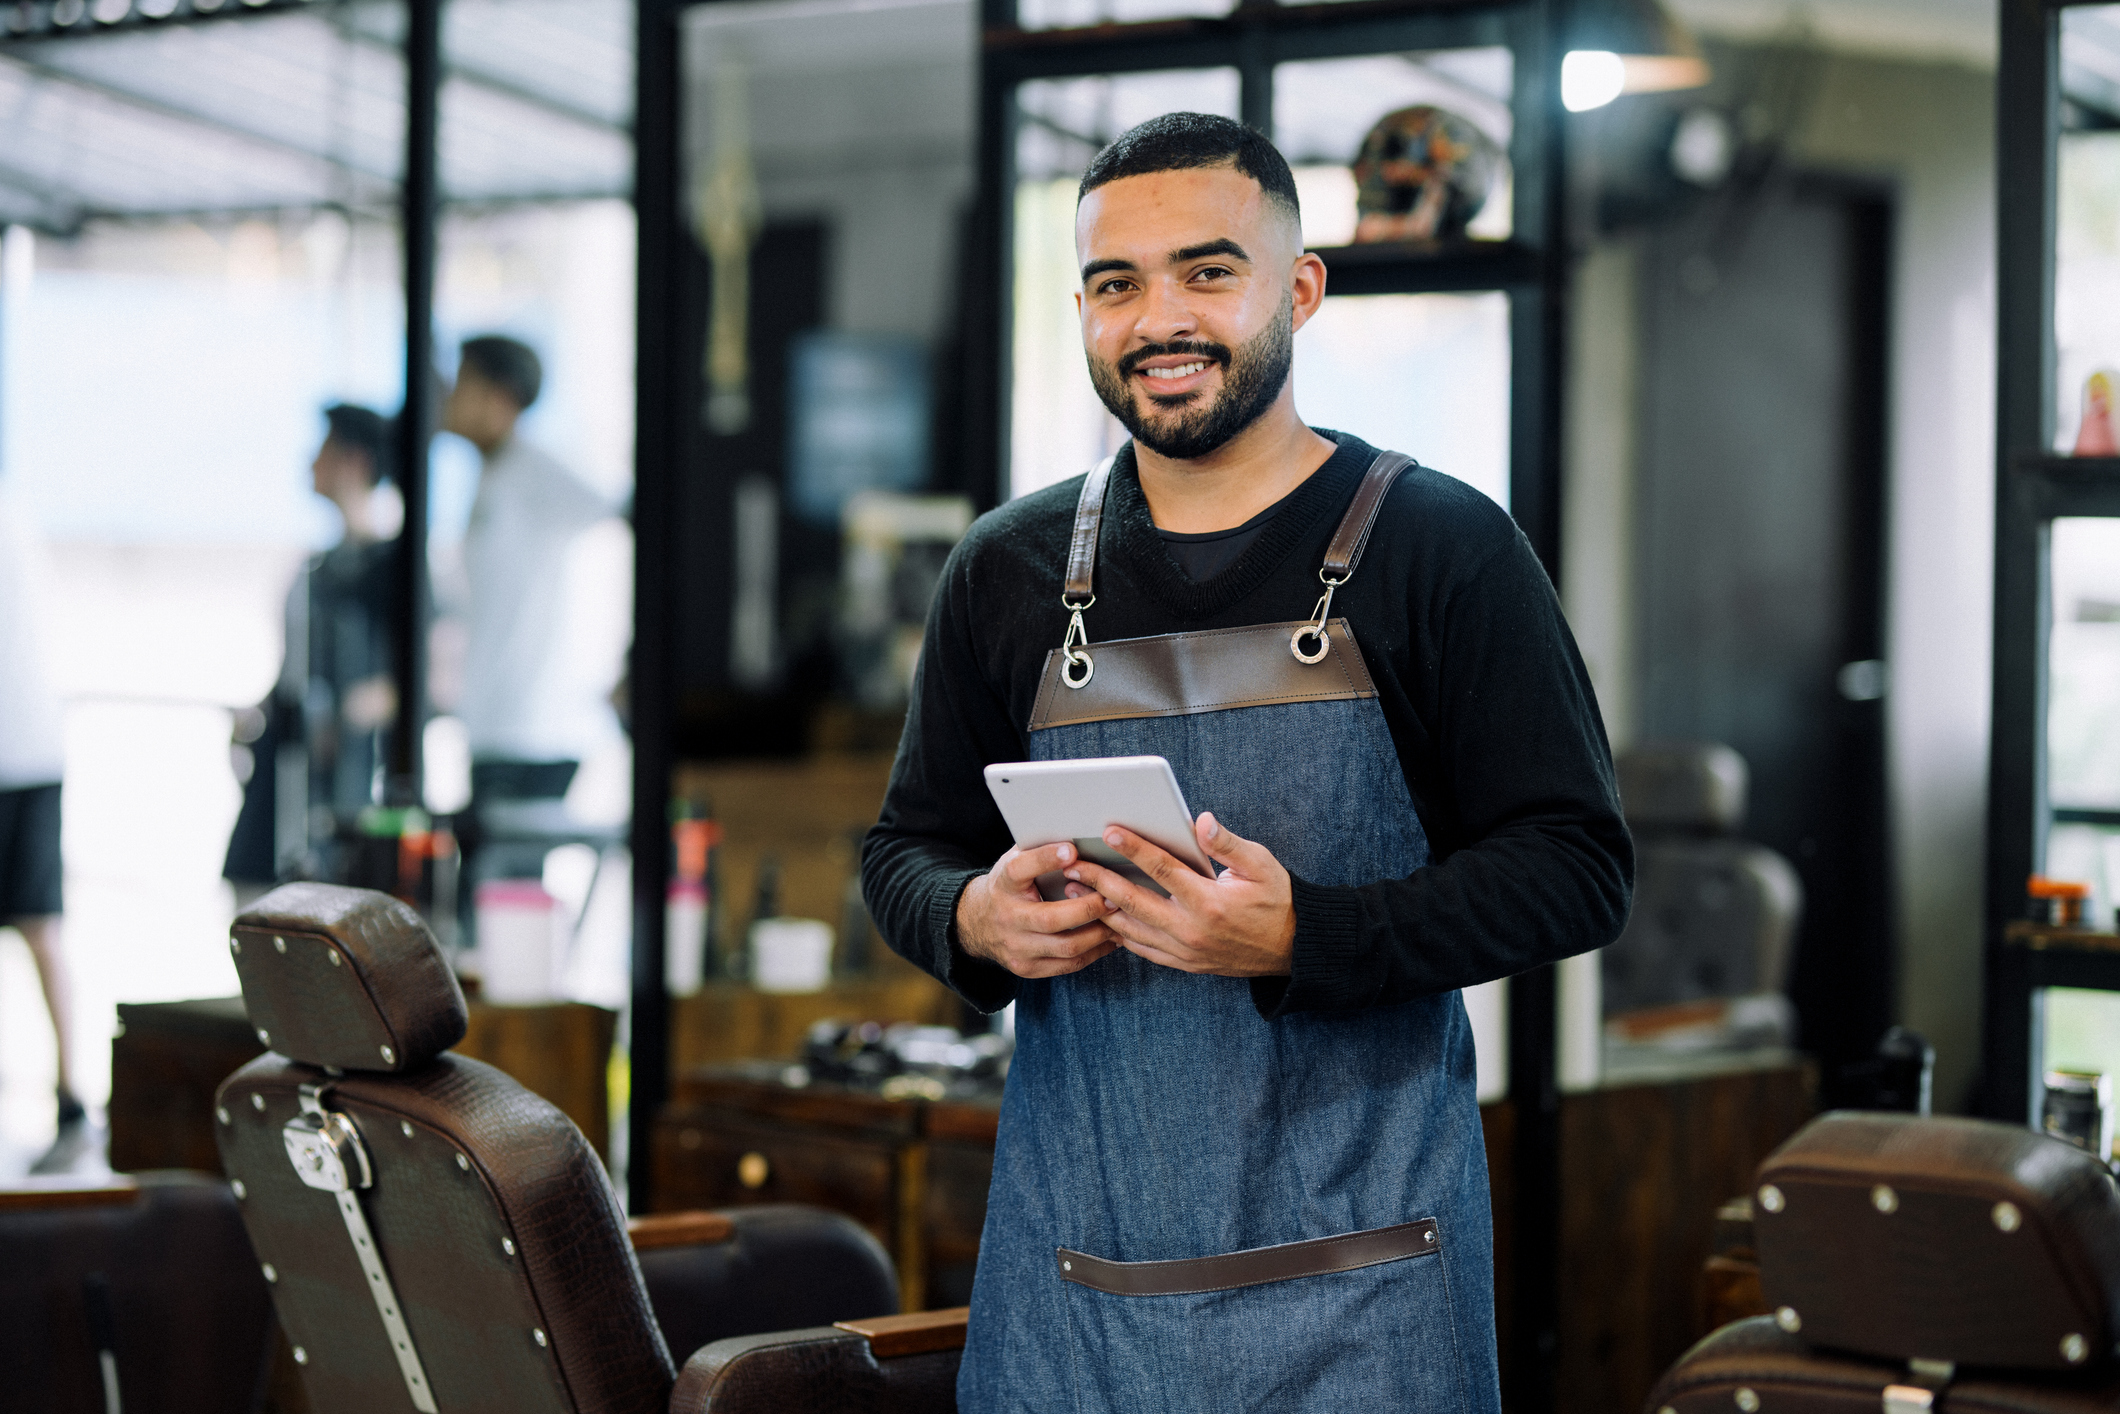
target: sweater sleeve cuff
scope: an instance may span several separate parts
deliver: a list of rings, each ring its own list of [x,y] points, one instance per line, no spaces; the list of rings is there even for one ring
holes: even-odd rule
[[[955,921],[958,902],[968,884],[986,870],[969,870],[954,878],[939,881],[930,898],[928,923],[930,935],[941,939],[936,952],[942,963],[938,978],[983,1015],[997,1013],[1015,999],[1018,978],[996,963],[970,955],[959,943]]]
[[[1286,977],[1253,978],[1251,984],[1253,1003],[1262,1016],[1268,1020],[1298,1012],[1351,1010],[1363,1006],[1365,990],[1358,974],[1359,942],[1359,904],[1356,889],[1315,885],[1291,873],[1292,901],[1296,920],[1291,974]]]

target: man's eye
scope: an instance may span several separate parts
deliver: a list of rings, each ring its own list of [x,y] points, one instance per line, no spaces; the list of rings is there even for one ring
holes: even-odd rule
[[[1099,287],[1099,294],[1123,293],[1132,287],[1132,282],[1124,279],[1116,279],[1102,283]]]
[[[1208,266],[1195,271],[1194,279],[1214,279],[1230,277],[1235,273],[1227,267],[1215,266]]]

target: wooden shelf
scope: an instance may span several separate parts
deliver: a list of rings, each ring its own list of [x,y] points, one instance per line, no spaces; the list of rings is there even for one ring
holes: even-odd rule
[[[2010,459],[2012,488],[2035,517],[2041,519],[2065,516],[2120,516],[2120,458],[2073,457],[2047,454],[2021,454]]]
[[[1504,290],[1535,285],[1541,276],[1541,260],[1536,248],[1511,240],[1438,243],[1378,243],[1313,249],[1328,269],[1328,294],[1356,295]]]
[[[2008,945],[2038,951],[2120,954],[2120,933],[2106,932],[2077,928],[2065,928],[2019,920],[2006,925],[2003,938]]]

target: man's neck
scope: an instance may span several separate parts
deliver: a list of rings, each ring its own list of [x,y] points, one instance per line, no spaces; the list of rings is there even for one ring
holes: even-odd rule
[[[374,499],[372,490],[364,490],[345,493],[335,499],[344,523],[344,539],[353,544],[368,544],[380,539],[374,513]]]
[[[1329,460],[1338,447],[1308,428],[1295,411],[1291,389],[1286,391],[1264,415],[1231,440],[1201,458],[1185,460],[1168,458],[1135,441],[1135,454],[1141,487],[1157,528],[1178,533],[1197,534],[1238,527],[1285,497]]]

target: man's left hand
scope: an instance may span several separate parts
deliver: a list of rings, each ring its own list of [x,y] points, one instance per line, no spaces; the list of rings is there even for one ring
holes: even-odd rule
[[[1147,960],[1187,972],[1233,977],[1286,975],[1291,971],[1295,925],[1290,876],[1268,849],[1221,827],[1211,813],[1203,813],[1194,824],[1199,845],[1222,870],[1211,881],[1148,840],[1117,826],[1106,830],[1105,841],[1171,894],[1166,898],[1084,858],[1065,871],[1071,896],[1086,888],[1102,895],[1119,909],[1103,920],[1126,948]]]

